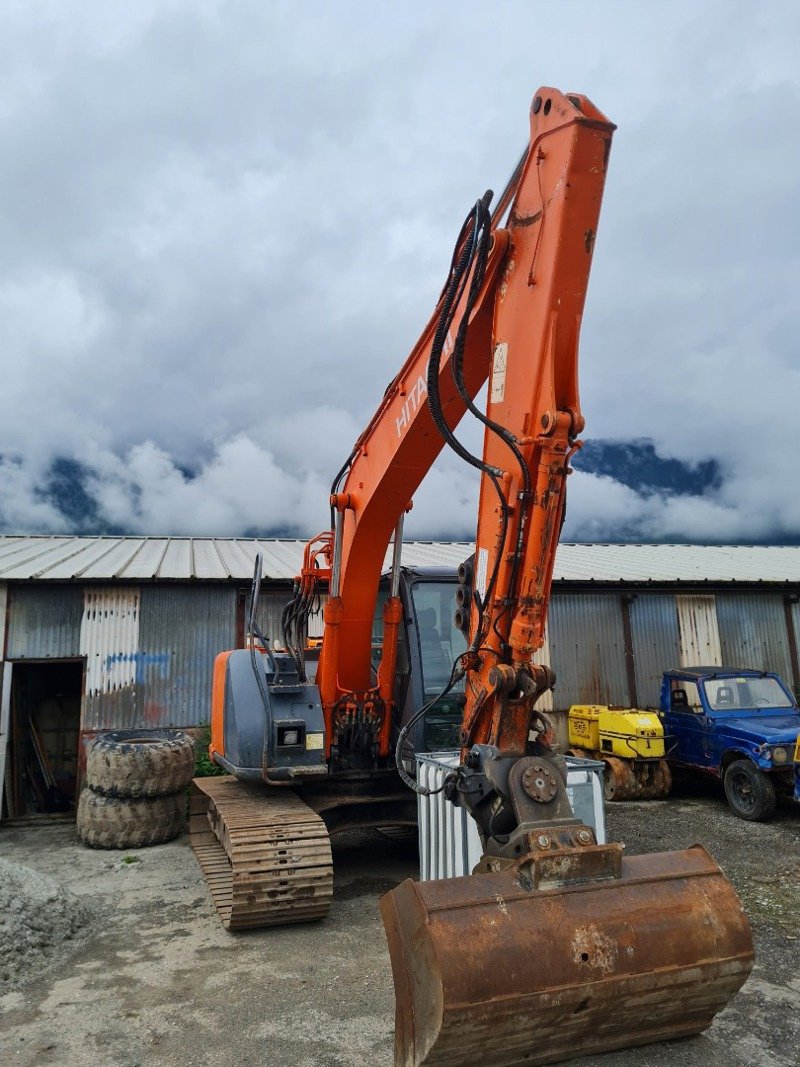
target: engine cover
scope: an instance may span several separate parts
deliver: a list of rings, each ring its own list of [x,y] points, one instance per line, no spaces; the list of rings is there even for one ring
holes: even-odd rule
[[[299,681],[294,661],[285,653],[253,653],[247,648],[220,653],[215,660],[212,695],[212,735],[210,749],[210,758],[241,780],[263,780],[272,784],[287,784],[304,777],[319,777],[327,774],[324,716],[317,686]]]

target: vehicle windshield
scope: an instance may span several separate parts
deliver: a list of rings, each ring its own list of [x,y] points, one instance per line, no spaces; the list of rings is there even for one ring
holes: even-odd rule
[[[414,584],[412,591],[421,656],[423,689],[425,702],[438,698],[449,682],[455,660],[467,647],[466,638],[454,623],[456,581],[421,581]],[[425,746],[429,751],[457,748],[464,702],[465,682],[463,677],[446,695],[437,699],[425,716]]]
[[[757,710],[765,708],[774,709],[795,708],[794,701],[775,678],[765,677],[729,677],[708,679],[703,683],[708,704],[712,711]]]

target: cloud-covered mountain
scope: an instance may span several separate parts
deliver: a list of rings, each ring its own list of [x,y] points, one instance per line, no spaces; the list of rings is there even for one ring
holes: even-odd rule
[[[713,459],[702,461],[694,465],[673,458],[659,456],[652,441],[645,440],[627,441],[608,441],[588,439],[574,457],[572,464],[574,469],[598,476],[610,478],[644,497],[656,494],[673,495],[701,496],[720,490],[722,483],[722,477],[719,463]]]
[[[166,533],[306,537],[312,533],[311,518],[326,498],[323,483],[311,478],[300,507],[286,509],[286,498],[265,490],[264,476],[275,475],[274,459],[242,441],[199,472],[177,468],[152,447],[140,450],[109,480],[109,470],[98,470],[66,456],[53,459],[41,483],[34,486],[32,503],[46,519],[43,529],[79,534]],[[696,505],[705,510],[724,487],[719,464],[712,459],[695,465],[659,456],[651,441],[606,441],[589,439],[574,458],[571,483],[585,481],[580,494],[570,493],[565,537],[575,540],[653,541],[652,514]],[[440,462],[433,474],[435,486],[421,490],[422,510],[417,505],[408,520],[408,535],[421,538],[470,539],[474,534],[476,483],[474,472],[449,468]],[[253,491],[249,498],[251,508],[235,508],[231,497],[221,502],[219,517],[206,520],[189,506],[181,516],[181,507],[207,498],[226,481],[226,463],[229,474],[250,456]],[[628,502],[628,515],[620,522],[619,503],[588,515],[585,500],[598,492],[607,499],[617,496]],[[703,536],[707,544],[735,542],[723,528]],[[674,528],[669,540],[680,541],[692,539]],[[800,537],[784,536],[779,543],[800,543]],[[442,515],[441,499],[456,503]],[[281,472],[287,486],[291,486],[291,472]],[[226,525],[224,517],[236,514],[235,524]]]

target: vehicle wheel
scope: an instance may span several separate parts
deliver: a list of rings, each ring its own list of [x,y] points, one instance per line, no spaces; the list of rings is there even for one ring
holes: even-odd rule
[[[672,776],[669,766],[665,760],[660,760],[656,772],[657,786],[657,790],[655,797],[660,799],[668,797],[672,786]]]
[[[581,748],[573,746],[564,753],[565,755],[583,759],[596,760],[597,756],[594,752]]]
[[[614,758],[607,758],[604,762],[604,797],[607,802],[625,799],[629,791],[628,773],[622,760]]]
[[[164,796],[180,792],[192,780],[194,768],[195,748],[193,738],[176,730],[146,730],[115,731],[102,734],[89,743],[87,754],[87,785],[96,793],[112,797],[141,798]]]
[[[771,780],[748,759],[742,759],[732,762],[727,768],[724,775],[724,788],[729,805],[738,816],[749,821],[760,821],[768,819],[774,812],[776,804],[775,788]]]
[[[135,799],[104,796],[86,788],[81,791],[77,814],[77,827],[79,840],[91,848],[108,849],[141,848],[171,840],[181,833],[185,820],[186,802],[183,794],[143,799]]]

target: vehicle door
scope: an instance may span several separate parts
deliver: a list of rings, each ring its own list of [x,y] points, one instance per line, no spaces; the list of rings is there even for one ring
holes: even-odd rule
[[[690,766],[707,767],[710,762],[708,743],[709,721],[702,704],[697,684],[692,679],[672,678],[670,682],[669,706],[662,716],[665,730],[668,758]]]

